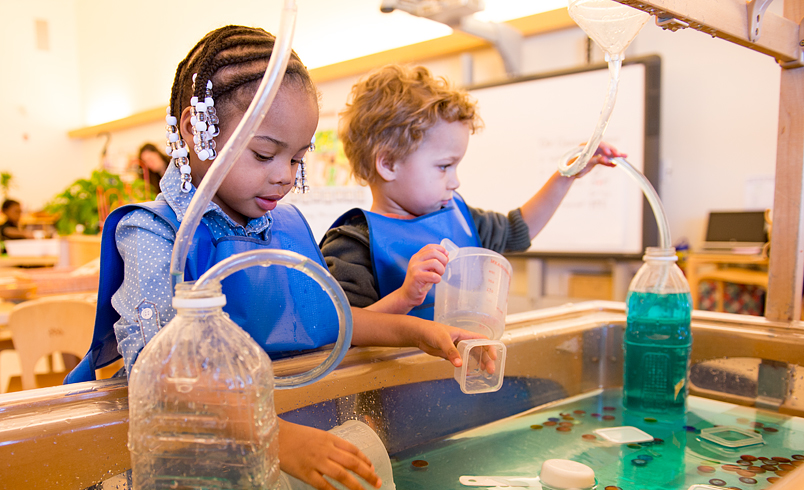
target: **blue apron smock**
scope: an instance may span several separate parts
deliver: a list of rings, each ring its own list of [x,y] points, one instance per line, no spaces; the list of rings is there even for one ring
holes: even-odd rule
[[[279,357],[282,353],[312,349],[336,342],[338,333],[337,313],[331,300],[315,281],[301,272],[281,266],[253,267],[234,273],[222,281],[222,289],[228,301],[223,310],[272,356]],[[111,299],[123,283],[124,263],[116,247],[115,232],[119,221],[127,214],[137,209],[144,209],[160,217],[176,231],[180,227],[175,213],[164,200],[123,206],[110,214],[104,224],[101,251],[101,270],[95,327],[92,343],[87,355],[65,379],[65,384],[95,380],[95,369],[108,365],[120,358],[113,326],[121,317],[112,306]],[[196,230],[185,267],[185,281],[194,281],[215,264],[235,254],[251,250],[268,248],[294,251],[313,260],[326,269],[325,263],[308,225],[299,211],[292,205],[280,203],[272,212],[272,221],[267,240],[238,236],[227,236],[214,240],[203,220]]]
[[[345,224],[356,215],[363,214],[368,224],[370,248],[374,279],[379,289],[379,297],[383,298],[403,285],[405,279],[410,258],[427,244],[439,244],[443,238],[448,238],[459,247],[481,247],[478,233],[469,209],[459,194],[455,193],[449,204],[440,210],[426,215],[411,219],[392,218],[358,208],[350,210],[335,221],[331,229]],[[422,304],[412,310],[407,314],[432,321],[434,317],[435,288],[431,288]]]

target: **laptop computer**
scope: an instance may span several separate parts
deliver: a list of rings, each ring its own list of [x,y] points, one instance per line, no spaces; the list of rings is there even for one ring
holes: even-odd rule
[[[767,230],[763,209],[758,211],[713,211],[709,213],[705,239],[701,251],[705,253],[760,253],[764,244],[768,241]]]

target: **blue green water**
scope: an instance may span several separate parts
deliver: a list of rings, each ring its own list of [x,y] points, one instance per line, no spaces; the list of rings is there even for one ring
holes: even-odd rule
[[[687,490],[692,484],[718,484],[743,490],[767,489],[772,483],[767,478],[779,478],[775,471],[759,469],[760,474],[745,470],[723,469],[724,465],[747,466],[741,455],[768,458],[776,457],[789,459],[791,463],[777,463],[778,471],[784,474],[783,464],[791,465],[800,458],[804,461],[804,419],[690,396],[687,414],[673,417],[623,410],[622,391],[617,389],[600,392],[499,421],[454,437],[408,450],[391,457],[397,490],[468,490],[459,481],[460,476],[506,476],[535,477],[546,459],[570,459],[587,465],[595,471],[599,490],[619,488],[623,490]],[[759,432],[764,438],[764,444],[734,449],[720,446],[702,439],[699,431],[717,425],[729,426]],[[662,441],[639,444],[614,444],[595,434],[595,429],[626,425],[636,427]],[[426,470],[414,468],[412,461],[427,461]],[[563,422],[569,430],[557,430]],[[633,464],[636,458],[647,463]]]
[[[691,315],[691,298],[689,293],[663,294],[630,292],[626,300],[627,314],[627,324],[624,336],[624,386],[625,406],[630,409],[661,413],[684,414],[688,389],[687,377],[692,340],[690,325]]]

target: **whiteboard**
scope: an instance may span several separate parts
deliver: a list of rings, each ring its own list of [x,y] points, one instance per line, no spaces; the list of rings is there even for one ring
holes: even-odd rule
[[[493,86],[471,89],[469,93],[476,98],[485,127],[471,137],[466,155],[458,169],[461,185],[459,191],[471,206],[505,213],[524,204],[556,170],[561,156],[574,147],[587,141],[594,131],[608,89],[609,71],[603,68],[527,78]],[[655,244],[655,221],[639,187],[621,169],[599,167],[575,182],[549,223],[533,241],[529,252],[564,255],[570,254],[641,255],[645,246]],[[622,67],[616,104],[603,139],[628,155],[627,160],[646,175],[657,190],[658,146],[658,109],[659,57],[654,56],[636,60]]]

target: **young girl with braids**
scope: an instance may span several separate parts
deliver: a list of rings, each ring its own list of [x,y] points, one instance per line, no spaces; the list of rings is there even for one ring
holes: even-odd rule
[[[142,348],[174,315],[169,267],[177,229],[216,152],[232,134],[255,95],[272,54],[275,38],[261,29],[227,25],[206,35],[177,67],[167,119],[169,152],[173,160],[160,183],[162,191],[155,202],[117,210],[105,221],[102,251],[103,279],[100,287],[95,337],[90,351],[66,382],[94,379],[94,368],[106,365],[122,355],[128,373]],[[294,180],[318,123],[318,95],[311,78],[297,55],[293,52],[276,98],[260,126],[208,205],[194,239],[185,270],[185,280],[195,280],[212,265],[240,250],[264,247],[288,249],[302,254],[326,267],[304,219],[293,206],[278,203],[294,186]],[[330,302],[319,288],[311,288],[301,295],[287,269],[275,267],[253,267],[229,276],[222,284],[228,301],[224,310],[273,357],[320,347],[335,342],[338,333],[334,309],[325,309]],[[367,457],[351,444],[327,432],[279,420],[280,466],[284,471],[320,489],[334,488],[322,477],[327,476],[354,490],[362,489],[355,475],[378,487],[381,483]],[[353,309],[353,345],[414,346],[460,366],[461,360],[453,342],[479,335],[417,318]]]

